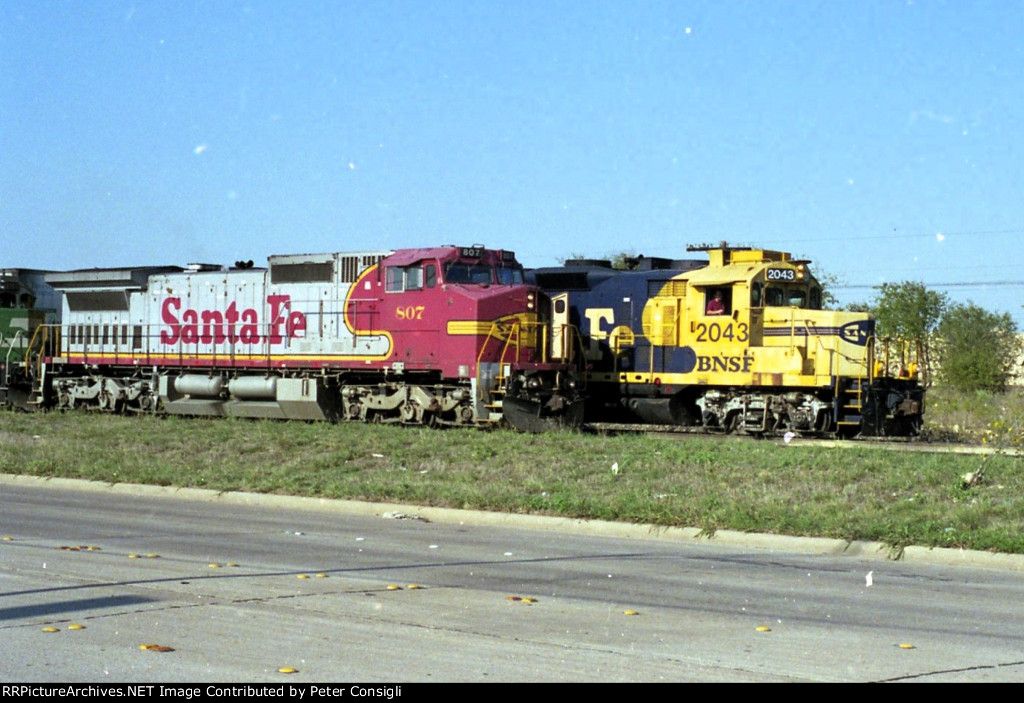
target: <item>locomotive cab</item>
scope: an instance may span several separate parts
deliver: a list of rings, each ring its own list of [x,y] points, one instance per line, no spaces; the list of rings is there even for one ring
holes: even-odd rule
[[[523,286],[523,272],[513,252],[489,250],[478,246],[401,250],[384,259],[374,273],[382,318],[396,342],[393,358],[406,372],[419,370],[439,373],[442,378],[468,378],[472,376],[465,360],[476,359],[484,350],[492,325],[507,326],[517,322],[531,334],[536,334],[538,294],[537,290]],[[533,344],[519,345],[513,361],[532,361]]]

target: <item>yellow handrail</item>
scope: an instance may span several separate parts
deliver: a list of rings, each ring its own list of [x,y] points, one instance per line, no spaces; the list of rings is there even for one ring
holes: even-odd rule
[[[35,355],[34,359],[36,363],[35,373],[33,374],[32,364],[33,360],[33,349],[37,348],[41,351],[45,350],[47,343],[51,341],[51,328],[52,330],[52,339],[54,343],[54,347],[59,351],[60,331],[60,327],[56,325],[39,325],[34,332],[25,353],[24,364],[25,374],[32,377],[37,377],[41,374],[43,361],[42,360],[43,354],[39,353]]]

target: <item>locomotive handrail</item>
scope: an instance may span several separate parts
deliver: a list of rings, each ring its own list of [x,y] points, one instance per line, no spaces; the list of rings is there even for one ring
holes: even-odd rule
[[[476,378],[479,382],[481,378],[481,369],[484,362],[484,355],[488,347],[491,340],[500,340],[499,332],[500,328],[498,321],[492,321],[486,337],[478,352],[476,368]],[[504,358],[507,347],[511,338],[511,333],[506,340],[498,357],[497,362],[499,367],[497,379],[500,387],[500,380],[502,376],[502,371],[501,366],[504,362]],[[478,398],[482,400],[492,390],[483,388],[478,382],[477,387]]]
[[[498,360],[499,365],[505,363],[510,347],[514,349],[514,359],[519,360],[520,344],[520,325],[519,321],[515,321],[510,328]],[[492,323],[497,327],[498,323]]]
[[[883,344],[884,356],[883,366],[884,375],[906,378],[916,378],[921,372],[921,361],[923,354],[923,349],[920,340],[914,340],[899,338],[886,337],[880,339]],[[893,375],[892,366],[895,362],[899,364],[897,372]],[[895,345],[899,352],[894,354],[889,351]]]
[[[164,351],[158,351],[155,340],[159,339],[160,325],[136,325],[139,345],[123,344],[117,334],[112,334],[110,343],[103,345],[90,336],[80,337],[64,349],[57,344],[55,355],[81,355],[87,363],[96,363],[89,355],[106,351],[112,353],[116,363],[129,363],[150,365],[155,357],[175,359],[179,368],[184,368],[206,356],[211,367],[232,367],[239,352],[234,344],[207,343],[202,340],[184,342],[179,340]],[[267,339],[271,324],[258,327],[259,343],[246,343],[249,361],[261,363],[267,370],[274,370],[273,352]],[[49,339],[61,340],[62,323],[38,326],[37,332],[45,327],[53,330],[53,334],[46,337],[42,343]],[[208,346],[208,351],[201,351],[200,346]],[[30,344],[30,349],[36,346],[35,340]]]
[[[10,341],[5,359],[3,384],[5,387],[9,385],[10,365],[10,358],[14,350],[14,343],[22,336],[22,332],[19,330]],[[5,339],[2,333],[0,333],[0,346],[4,343]]]
[[[36,367],[33,374],[32,362],[33,358],[32,350],[38,347],[41,352],[45,351],[47,343],[51,343],[51,351],[55,348],[58,353],[61,336],[60,325],[44,324],[38,326],[34,332],[25,351],[24,366],[26,375],[37,378],[41,375],[43,360],[43,353],[35,354]]]
[[[581,369],[585,367],[586,357],[586,352],[583,342],[583,336],[576,325],[570,324],[563,324],[561,332],[563,339],[563,347],[568,349],[569,353],[563,360],[568,363],[577,364],[577,354],[580,362],[576,367]],[[567,337],[570,344],[564,344]]]
[[[484,342],[479,349],[477,360],[477,378],[481,379],[481,368],[485,361],[485,356],[492,340],[501,344],[501,349],[494,360],[500,367],[509,362],[519,362],[524,342],[523,335],[537,335],[537,346],[539,358],[542,362],[550,362],[550,335],[554,335],[555,331],[539,321],[525,321],[517,319],[513,321],[492,321]],[[567,345],[563,342],[563,346],[569,350],[568,357],[564,360],[571,364],[576,354],[576,346],[579,347],[580,358],[585,358],[583,354],[582,339],[574,325],[564,324],[560,332],[568,341]],[[486,389],[482,386],[478,386],[477,393],[482,400],[488,392],[493,393],[495,389]],[[503,369],[499,368],[498,374],[495,378],[498,382],[499,390],[504,376]]]
[[[869,383],[873,383],[876,377],[875,368],[876,338],[872,335],[868,337],[867,344],[867,356],[866,360],[867,366],[867,376]]]

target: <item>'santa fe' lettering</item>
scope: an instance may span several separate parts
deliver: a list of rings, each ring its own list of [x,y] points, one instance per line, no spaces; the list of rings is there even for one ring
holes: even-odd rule
[[[269,295],[266,302],[270,311],[270,322],[264,324],[265,336],[261,334],[259,312],[251,307],[240,311],[234,301],[224,310],[197,310],[189,308],[181,311],[181,297],[168,297],[162,302],[161,318],[167,329],[160,331],[160,340],[163,345],[184,344],[237,344],[257,344],[266,340],[270,345],[280,344],[286,339],[305,337],[306,317],[301,311],[291,311],[290,295]]]

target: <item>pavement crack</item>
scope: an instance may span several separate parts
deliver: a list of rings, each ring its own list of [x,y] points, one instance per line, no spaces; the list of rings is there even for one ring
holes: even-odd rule
[[[978,665],[956,668],[934,670],[930,671],[904,675],[888,678],[875,680],[874,683],[881,683],[906,681],[944,675],[989,670],[994,670],[1005,668],[1019,667],[1024,666],[1024,661],[1014,661],[1010,662],[982,665]]]

